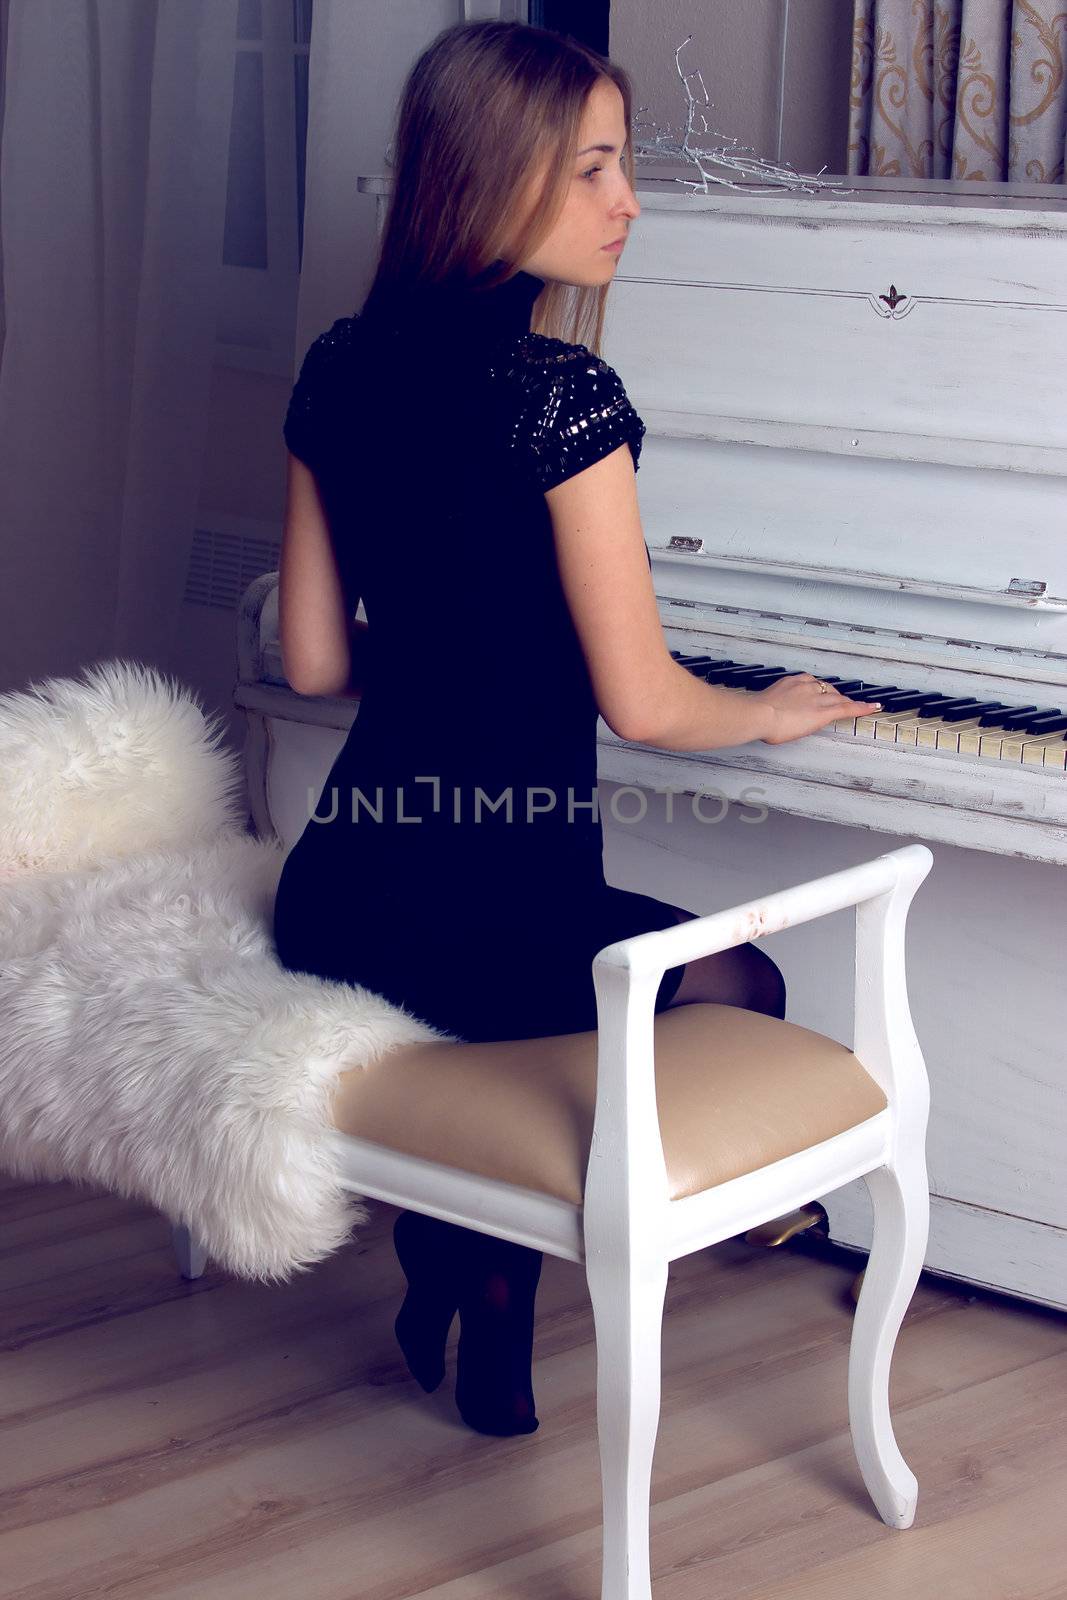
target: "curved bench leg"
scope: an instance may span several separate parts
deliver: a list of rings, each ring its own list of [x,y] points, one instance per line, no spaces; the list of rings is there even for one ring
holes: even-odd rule
[[[862,1476],[883,1522],[900,1530],[913,1525],[918,1492],[917,1480],[900,1453],[893,1430],[889,1404],[889,1373],[897,1335],[924,1265],[929,1229],[929,1192],[924,1160],[912,1160],[875,1169],[864,1177],[875,1211],[873,1240],[854,1319],[848,1370],[848,1401],[851,1436]]]
[[[650,1553],[650,1501],[651,1471],[660,1414],[662,1317],[668,1274],[667,1259],[651,1263],[638,1275],[616,1257],[610,1265],[601,1252],[587,1253],[586,1271],[593,1307],[596,1337],[598,1438],[602,1477],[602,1519],[603,1523],[602,1600],[651,1600]]]
[[[174,1224],[172,1228],[172,1239],[180,1273],[184,1278],[192,1280],[202,1276],[206,1267],[207,1255],[204,1248],[185,1224]]]

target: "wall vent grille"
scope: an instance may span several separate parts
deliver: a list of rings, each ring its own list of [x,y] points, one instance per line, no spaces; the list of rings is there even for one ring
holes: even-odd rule
[[[190,603],[236,611],[242,596],[252,581],[263,574],[279,568],[281,546],[280,539],[249,533],[236,533],[213,529],[197,528],[194,533],[184,599]]]

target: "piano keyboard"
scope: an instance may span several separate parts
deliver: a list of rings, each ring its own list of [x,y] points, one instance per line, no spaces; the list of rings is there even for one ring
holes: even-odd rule
[[[976,758],[1036,766],[1058,771],[1067,771],[1067,711],[1055,706],[1011,705],[974,696],[954,696],[865,681],[815,674],[850,698],[881,702],[882,711],[838,719],[821,731],[865,741],[941,750]],[[733,661],[671,650],[673,660],[704,681],[742,692],[761,690],[784,676],[795,675],[799,670]]]

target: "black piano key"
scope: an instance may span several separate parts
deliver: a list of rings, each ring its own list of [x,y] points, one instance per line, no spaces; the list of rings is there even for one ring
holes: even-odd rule
[[[1055,716],[1048,716],[1036,717],[1027,724],[1027,731],[1033,734],[1053,734],[1067,728],[1067,715],[1061,713]]]
[[[760,670],[762,664],[752,664],[747,666],[735,664],[735,665],[715,667],[705,674],[705,682],[712,683],[734,684],[737,678]]]
[[[707,675],[711,670],[726,669],[738,671],[746,670],[745,665],[731,660],[719,660],[705,657],[682,663],[691,674],[700,679],[707,681]]]
[[[1018,708],[1009,714],[1003,715],[1001,720],[996,724],[997,728],[1010,732],[1023,731],[1034,717],[1058,714],[1059,708],[1052,706],[1045,707],[1030,707]]]
[[[728,668],[739,670],[745,670],[746,664],[727,658],[716,658],[708,656],[693,656],[683,658],[678,662],[699,677],[711,669]]]
[[[750,676],[745,686],[751,689],[763,689],[787,676],[797,675],[803,669],[785,669],[777,668],[764,671]]]
[[[968,697],[946,696],[937,697],[919,710],[919,717],[924,718],[941,717],[945,712],[959,708],[968,707],[972,708],[980,704],[977,697]]]
[[[743,682],[743,686],[751,688],[762,688],[769,682],[788,674],[790,670],[780,666],[774,667],[763,667],[757,668],[744,675],[743,679],[734,681]],[[793,669],[794,673],[800,669]]]
[[[847,680],[835,675],[818,675],[820,681],[838,689],[840,693],[849,694],[861,686],[862,680],[851,679]]]
[[[861,686],[861,691],[851,696],[851,698],[870,701],[883,701],[883,696],[897,692],[897,686],[891,685],[872,685],[864,682]]]
[[[932,692],[910,691],[902,690],[883,697],[883,706],[884,710],[899,712],[911,711],[934,700],[943,698],[938,693]]]
[[[818,681],[826,683],[834,687],[843,695],[860,699],[867,698],[867,691],[876,689],[874,685],[865,680],[854,678],[847,679],[834,676],[825,676],[817,673]]]
[[[1020,731],[1028,733],[1040,733],[1043,729],[1045,723],[1054,722],[1064,713],[1058,708],[1054,708],[1027,714],[1022,716],[1016,715],[1012,717],[1012,727],[1010,731]]]
[[[1022,715],[1027,713],[1038,714],[1038,709],[1035,705],[1010,707],[1005,711],[988,712],[979,718],[979,727],[991,727],[999,730],[1008,718]]]
[[[781,672],[786,669],[776,668],[768,669],[760,667],[754,667],[743,671],[727,680],[731,686],[757,689],[762,687],[763,674],[767,671],[776,672]]]
[[[895,687],[891,689],[886,689],[878,696],[884,707],[891,708],[897,705],[900,699],[907,696],[907,691]],[[864,698],[864,695],[860,695],[856,698]],[[825,678],[820,681],[830,681]]]
[[[942,709],[939,714],[942,719],[950,723],[958,721],[962,721],[981,714],[989,714],[997,711],[1010,712],[1012,708],[1001,702],[979,702],[952,709]]]
[[[843,696],[860,701],[883,701],[883,696],[894,692],[896,686],[880,686],[868,683],[863,680],[844,680],[833,684]],[[833,680],[820,677],[819,681],[832,683]]]

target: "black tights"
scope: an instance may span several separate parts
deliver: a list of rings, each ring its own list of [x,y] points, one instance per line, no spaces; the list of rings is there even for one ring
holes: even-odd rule
[[[444,1374],[444,1346],[457,1308],[461,1325],[457,1359],[456,1404],[465,1422],[477,1431],[498,1436],[532,1432],[539,1426],[531,1384],[535,1297],[543,1260],[543,1252],[413,1211],[403,1211],[395,1222],[393,1242],[410,1287],[395,1323],[395,1332],[410,1370],[427,1391],[437,1388]],[[700,999],[734,1005],[784,1019],[786,998],[785,981],[776,964],[753,944],[746,944],[707,960],[701,967]]]
[[[692,969],[700,971],[697,991],[677,1003],[691,1003],[696,1000],[717,1002],[759,1012],[784,1020],[786,1007],[786,986],[782,973],[774,961],[757,945],[745,943],[692,964]]]
[[[532,1432],[538,1427],[532,1390],[532,1352],[535,1296],[542,1265],[542,1252],[414,1211],[403,1211],[394,1223],[394,1244],[410,1286],[395,1323],[395,1332],[410,1370],[427,1392],[437,1387],[444,1374],[444,1347],[455,1312],[459,1311],[461,1328],[457,1357],[456,1403],[462,1417],[474,1430],[498,1436]]]

